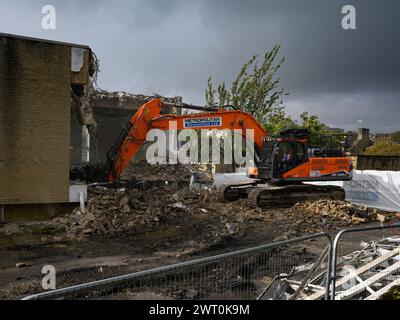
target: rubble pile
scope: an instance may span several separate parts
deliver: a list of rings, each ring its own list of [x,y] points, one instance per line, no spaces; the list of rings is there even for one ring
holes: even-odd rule
[[[190,181],[191,177],[194,172],[201,176],[202,180],[213,182],[213,175],[210,168],[207,166],[198,165],[166,164],[158,164],[152,165],[145,161],[141,161],[139,162],[132,162],[127,166],[122,174],[123,177],[129,177],[130,179],[152,181]]]
[[[240,231],[239,225],[243,220],[239,219],[228,211],[223,209],[223,203],[218,203],[211,191],[205,191],[199,194],[186,189],[177,190],[166,185],[146,191],[141,191],[136,189],[128,190],[108,190],[103,194],[89,200],[83,213],[79,207],[74,210],[72,214],[59,218],[53,219],[56,224],[63,225],[70,236],[75,236],[97,234],[104,235],[124,232],[135,233],[146,232],[163,225],[190,225],[194,220],[204,224],[204,232],[201,236],[205,239],[218,238],[225,236],[236,234]]]
[[[155,194],[150,191],[144,192],[137,190],[132,190],[128,191],[122,190],[108,190],[103,194],[89,200],[83,213],[79,207],[75,209],[72,214],[55,220],[56,222],[64,224],[71,235],[88,234],[111,234],[117,232],[122,232],[139,230],[145,226],[147,230],[152,226],[156,225],[167,220],[172,220],[179,217],[182,212],[185,211],[183,207],[177,206],[170,206],[169,200],[166,204],[164,197],[159,194],[161,190]]]
[[[367,207],[361,207],[348,202],[342,201],[321,199],[316,201],[309,201],[301,203],[297,203],[294,207],[295,210],[302,210],[320,217],[326,217],[328,216],[332,219],[336,220],[340,220],[347,224],[353,223],[355,224],[359,223],[366,222],[372,218],[369,211]]]
[[[296,204],[294,208],[301,210],[306,210],[311,212],[317,215],[325,216],[330,215],[328,216],[339,218],[350,223],[357,224],[366,222],[377,221],[383,222],[387,219],[395,218],[396,214],[374,208],[370,208],[343,201],[329,200],[322,199],[317,201],[310,201]]]
[[[164,97],[157,94],[151,95],[135,94],[122,91],[116,91],[112,92],[104,90],[94,90],[90,98],[91,104],[98,105],[106,102],[110,105],[110,102],[114,102],[117,106],[121,108],[124,106],[132,106],[136,109],[143,105],[145,103],[155,98],[160,98],[164,101],[178,105],[182,104],[182,97]]]
[[[186,236],[201,246],[213,244],[230,237],[237,237],[254,232],[254,229],[261,225],[268,227],[273,237],[293,238],[305,234],[338,229],[367,222],[389,220],[390,215],[374,209],[362,207],[346,202],[321,199],[317,201],[309,201],[297,204],[290,208],[275,208],[266,210],[250,208],[245,198],[229,203],[223,203],[218,200],[215,190],[189,187],[189,185],[175,184],[166,182],[189,181],[195,176],[203,180],[212,181],[213,177],[209,167],[196,165],[151,165],[146,162],[136,162],[129,165],[123,173],[127,178],[150,182],[145,189],[138,183],[131,189],[105,189],[104,193],[96,196],[89,200],[85,209],[77,208],[71,214],[54,220],[59,227],[64,228],[71,237],[83,237],[87,235],[140,234],[151,232],[164,232],[166,228],[174,229],[173,238],[183,239],[182,232],[187,232]]]
[[[359,206],[349,202],[333,200],[322,199],[315,201],[309,201],[298,203],[286,211],[285,215],[286,215],[285,219],[291,225],[293,230],[297,230],[301,233],[310,233],[337,229],[369,222],[378,221],[383,222],[392,218],[392,214],[390,213],[371,208]]]
[[[134,189],[109,190],[104,193],[89,200],[84,212],[77,208],[69,215],[53,220],[59,225],[64,226],[68,234],[73,237],[96,234],[105,235],[120,233],[134,234],[151,231],[164,226],[189,226],[198,231],[196,241],[204,243],[210,243],[228,236],[237,236],[243,234],[246,229],[250,230],[253,223],[265,223],[282,227],[289,233],[288,237],[298,236],[302,234],[338,229],[352,225],[374,221],[380,214],[376,210],[364,208],[342,201],[322,200],[299,203],[288,209],[274,209],[266,210],[249,208],[244,199],[229,203],[219,202],[214,191],[210,190],[204,190],[200,192],[192,192],[188,188],[178,189],[163,185],[145,191]]]

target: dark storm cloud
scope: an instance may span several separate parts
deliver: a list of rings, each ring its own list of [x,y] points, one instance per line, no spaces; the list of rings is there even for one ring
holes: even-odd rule
[[[213,0],[159,1],[0,1],[0,31],[86,44],[90,45],[100,58],[102,71],[98,78],[102,88],[147,93],[156,92],[167,95],[182,95],[186,101],[204,105],[203,94],[208,76],[212,75],[215,80],[230,82],[241,66],[254,54],[261,54],[278,42],[282,45],[281,53],[287,60],[280,74],[282,84],[291,94],[286,100],[289,113],[296,114],[305,111],[318,114],[326,123],[351,129],[359,125],[356,120],[364,120],[361,124],[379,131],[388,131],[400,128],[396,121],[400,118],[400,43],[398,39],[400,28],[400,2],[393,0],[380,1],[366,0],[335,1],[327,0],[243,1]],[[52,3],[57,9],[57,31],[45,31],[40,28],[41,6]],[[357,30],[345,31],[341,28],[341,7],[346,4],[355,5],[357,12]]]
[[[399,102],[399,93],[392,91],[375,91],[371,92],[365,91],[352,92],[354,93],[342,92],[338,92],[304,95],[299,98],[288,101],[289,107],[295,115],[305,110],[310,113],[319,115],[323,122],[332,127],[340,127],[347,130],[353,130],[358,127],[362,127],[371,128],[380,132],[392,132],[400,129],[399,122],[400,113]]]

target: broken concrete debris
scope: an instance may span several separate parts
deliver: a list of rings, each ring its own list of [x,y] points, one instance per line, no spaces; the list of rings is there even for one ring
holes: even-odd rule
[[[84,212],[78,207],[71,214],[54,220],[59,225],[63,226],[69,235],[74,238],[82,236],[95,235],[106,235],[118,233],[140,234],[169,226],[174,226],[195,224],[202,227],[198,241],[210,243],[220,240],[225,237],[240,236],[246,230],[251,228],[254,222],[264,222],[274,225],[282,225],[287,227],[283,239],[298,236],[302,234],[319,232],[323,230],[331,230],[376,220],[382,221],[387,215],[376,210],[362,207],[342,201],[322,200],[299,203],[291,208],[263,210],[259,208],[253,209],[248,207],[245,198],[229,203],[222,203],[218,201],[215,190],[206,190],[190,191],[187,184],[173,184],[164,182],[190,181],[193,171],[205,181],[212,181],[212,174],[209,168],[192,165],[151,165],[146,162],[130,163],[123,176],[139,183],[133,189],[103,189],[103,193],[92,198],[88,202]]]
[[[295,211],[303,211],[307,215],[313,215],[322,219],[328,217],[332,221],[334,221],[338,224],[348,225],[351,224],[358,224],[373,221],[379,221],[383,222],[387,218],[394,216],[394,214],[377,210],[373,208],[369,208],[343,201],[338,201],[322,199],[315,201],[309,201],[301,203],[298,203],[291,209]]]
[[[64,226],[69,236],[77,238],[93,235],[107,235],[119,233],[138,234],[175,226],[196,224],[201,230],[196,240],[198,243],[210,245],[228,237],[238,237],[251,228],[254,222],[263,222],[286,226],[286,232],[280,237],[287,238],[295,237],[303,234],[331,230],[376,220],[381,221],[388,214],[341,201],[322,200],[299,203],[291,208],[266,210],[249,208],[244,199],[229,203],[222,203],[217,200],[215,191],[197,189],[193,191],[189,190],[188,183],[192,178],[194,172],[200,180],[211,182],[213,178],[211,171],[207,166],[191,165],[151,165],[143,161],[130,164],[123,173],[124,178],[135,182],[136,186],[131,189],[105,189],[103,194],[97,195],[88,201],[85,213],[78,207],[70,215],[54,220],[58,224]],[[186,182],[181,184],[176,182]]]
[[[68,234],[72,236],[99,234],[103,235],[121,232],[138,233],[150,231],[159,226],[178,225],[197,220],[201,217],[210,224],[209,231],[216,237],[223,235],[229,235],[239,232],[238,223],[235,219],[235,215],[228,217],[226,212],[221,212],[219,206],[215,209],[213,195],[208,192],[197,194],[185,189],[177,190],[164,185],[159,187],[144,191],[136,189],[128,190],[108,190],[103,194],[89,200],[86,207],[85,213],[81,212],[80,208],[76,208],[72,214],[53,220],[55,223],[64,225]]]
[[[128,179],[140,181],[161,181],[168,182],[185,181],[189,183],[193,175],[195,174],[197,179],[205,182],[213,182],[213,175],[210,166],[206,165],[199,165],[191,164],[193,165],[171,164],[160,164],[152,165],[145,161],[140,161],[138,162],[131,162],[125,169],[121,176],[124,179]]]

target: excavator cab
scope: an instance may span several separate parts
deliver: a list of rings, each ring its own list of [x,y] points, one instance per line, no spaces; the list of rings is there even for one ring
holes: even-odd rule
[[[282,178],[285,173],[289,171],[307,161],[308,156],[306,147],[304,143],[300,141],[282,141],[277,143],[276,147],[275,158],[275,167],[274,173],[272,176],[273,179],[278,179]]]
[[[307,181],[311,181],[350,180],[352,176],[352,168],[351,161],[342,150],[323,147],[310,146],[310,132],[306,129],[290,129],[281,132],[277,137],[264,137],[259,159],[258,175],[252,177],[277,184],[299,183]]]
[[[281,132],[278,137],[267,137],[263,139],[263,146],[261,152],[258,171],[260,179],[278,182],[280,180],[282,180],[285,173],[300,165],[308,160],[308,153],[306,144],[308,140],[309,131],[305,129],[290,129]]]

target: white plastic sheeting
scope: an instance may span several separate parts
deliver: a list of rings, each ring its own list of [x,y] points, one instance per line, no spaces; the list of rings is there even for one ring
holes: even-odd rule
[[[83,184],[81,185],[70,185],[69,188],[69,202],[72,203],[78,203],[82,201],[81,199],[83,198],[83,201],[87,201],[87,185]]]
[[[84,54],[86,49],[82,48],[72,47],[71,50],[71,71],[74,72],[80,72],[84,64]]]
[[[363,170],[355,170],[353,173],[353,179],[349,181],[316,182],[312,184],[331,185],[335,185],[343,187],[346,192],[346,201],[365,206],[395,212],[400,212],[400,171],[385,171]],[[214,184],[217,186],[224,183],[241,182],[239,181],[249,180],[244,173],[232,173],[228,174],[216,174],[214,177]]]
[[[350,181],[318,182],[312,184],[325,184],[342,186],[346,192],[346,201],[354,202],[353,203],[383,210],[398,212],[400,211],[400,171],[386,171],[364,170],[355,170],[353,173],[353,179]]]
[[[248,178],[245,173],[239,172],[241,173],[218,173],[214,174],[214,184],[217,188],[218,187],[223,184],[228,183],[239,183],[243,181],[251,180],[253,179]]]

